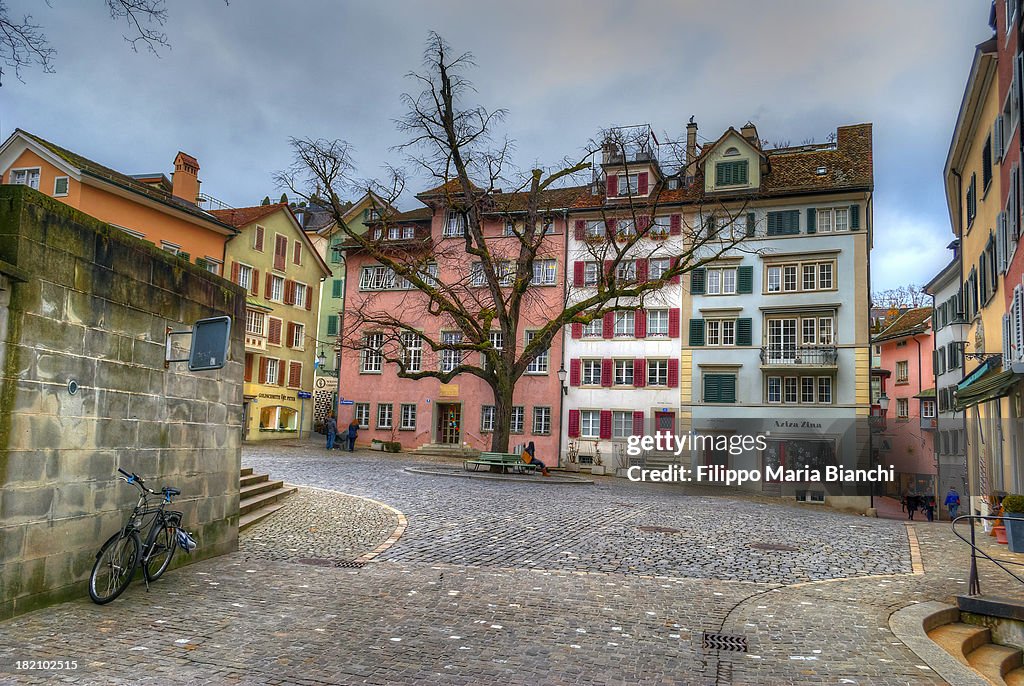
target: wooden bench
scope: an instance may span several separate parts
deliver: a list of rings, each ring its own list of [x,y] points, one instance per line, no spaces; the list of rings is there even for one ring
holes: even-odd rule
[[[465,470],[478,471],[481,466],[488,467],[490,471],[503,473],[512,472],[522,473],[527,472],[534,472],[539,468],[536,464],[524,462],[519,454],[494,452],[483,452],[476,460],[465,460],[464,465]]]

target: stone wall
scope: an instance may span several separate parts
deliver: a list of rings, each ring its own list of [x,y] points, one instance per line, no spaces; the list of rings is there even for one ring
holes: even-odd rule
[[[237,549],[245,296],[238,286],[24,186],[0,186],[0,620],[50,603],[86,595],[86,583],[100,545],[118,529],[137,498],[137,489],[116,479],[117,467],[140,474],[154,490],[169,484],[183,491],[173,507],[184,512],[184,526],[194,533],[200,545],[191,557],[176,553],[176,565]],[[233,318],[229,363],[220,371],[191,373],[183,362],[164,367],[166,328],[187,329],[198,318],[225,314]],[[68,391],[72,379],[81,387],[74,395]]]

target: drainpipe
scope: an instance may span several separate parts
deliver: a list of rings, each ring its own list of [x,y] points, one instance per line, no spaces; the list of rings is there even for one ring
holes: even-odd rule
[[[565,302],[568,279],[568,247],[569,237],[568,208],[563,208],[564,233],[562,294],[563,304]],[[559,424],[557,448],[558,462],[558,468],[562,466],[562,450],[563,444],[562,423],[566,394],[562,387],[562,383],[560,379],[558,383],[559,407]],[[565,326],[562,331],[562,342],[560,366],[564,367],[566,346]]]

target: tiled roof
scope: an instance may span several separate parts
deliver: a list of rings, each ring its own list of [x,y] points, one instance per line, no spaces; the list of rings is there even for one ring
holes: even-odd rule
[[[99,178],[204,220],[213,224],[219,224],[225,229],[224,233],[228,233],[227,227],[209,213],[195,205],[175,196],[167,191],[142,182],[133,177],[114,170],[19,128],[14,134],[20,134],[40,145],[83,173]]]
[[[894,320],[873,338],[873,342],[879,342],[899,338],[926,331],[928,327],[928,320],[932,317],[933,307],[920,307],[908,310]]]
[[[836,146],[811,146],[796,149],[790,148],[766,151],[772,171],[765,176],[762,194],[789,194],[806,191],[840,191],[846,189],[873,189],[872,123],[837,128]],[[825,174],[816,173],[821,166],[825,168]]]
[[[287,203],[274,203],[269,205],[262,205],[243,208],[238,208],[222,210],[211,210],[211,214],[224,223],[237,228],[241,228],[251,223],[259,220],[282,209],[288,209]]]
[[[429,207],[424,207],[398,213],[388,219],[392,222],[408,222],[429,221],[433,215],[433,210]]]

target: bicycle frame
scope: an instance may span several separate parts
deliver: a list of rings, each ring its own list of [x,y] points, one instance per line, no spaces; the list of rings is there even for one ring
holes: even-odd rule
[[[182,513],[178,511],[169,511],[164,508],[171,503],[172,493],[165,491],[161,494],[146,487],[142,479],[134,474],[118,477],[123,481],[135,485],[140,491],[138,500],[127,522],[121,531],[121,536],[129,535],[133,531],[141,535],[142,531],[146,525],[145,518],[153,514],[136,566],[145,568],[153,554],[154,549],[153,544],[158,533],[165,526],[171,526],[176,530],[180,525]],[[163,495],[158,506],[152,507],[149,495]],[[147,590],[149,589],[149,578],[144,574]],[[122,469],[122,474],[127,474]]]

